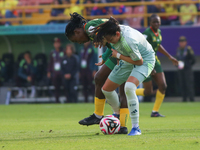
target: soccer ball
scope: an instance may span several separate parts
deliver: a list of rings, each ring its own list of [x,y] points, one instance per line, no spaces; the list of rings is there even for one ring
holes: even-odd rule
[[[105,116],[105,117],[101,119],[100,124],[99,124],[101,132],[105,134],[114,134],[119,132],[120,128],[120,123],[119,119],[115,117],[112,115],[109,115]]]

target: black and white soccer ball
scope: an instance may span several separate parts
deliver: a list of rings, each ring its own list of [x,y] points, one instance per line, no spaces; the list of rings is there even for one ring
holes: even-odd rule
[[[100,127],[101,132],[105,134],[109,134],[109,135],[118,133],[120,129],[120,123],[119,119],[115,117],[112,115],[108,115],[102,118],[99,125]]]

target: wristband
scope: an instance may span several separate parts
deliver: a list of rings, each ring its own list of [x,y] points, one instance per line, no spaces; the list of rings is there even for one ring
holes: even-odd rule
[[[118,52],[116,56],[119,60],[121,55],[120,52],[119,54]]]

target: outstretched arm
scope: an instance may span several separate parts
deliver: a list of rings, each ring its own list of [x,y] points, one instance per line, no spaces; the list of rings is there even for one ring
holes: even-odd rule
[[[177,59],[170,55],[161,44],[158,48],[158,51],[168,57],[168,59],[172,61],[172,62],[176,67],[178,64],[178,63]]]

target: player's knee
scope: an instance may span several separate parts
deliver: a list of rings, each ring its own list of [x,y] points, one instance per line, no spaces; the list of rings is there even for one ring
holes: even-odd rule
[[[124,89],[127,96],[128,95],[132,93],[135,92],[135,91],[137,88],[135,84],[131,82],[126,82],[125,85]]]
[[[161,93],[165,93],[165,92],[167,88],[167,84],[163,84],[158,87],[158,88]]]
[[[97,72],[94,77],[95,85],[96,86],[102,86],[103,85],[105,81],[104,80],[98,72]]]

